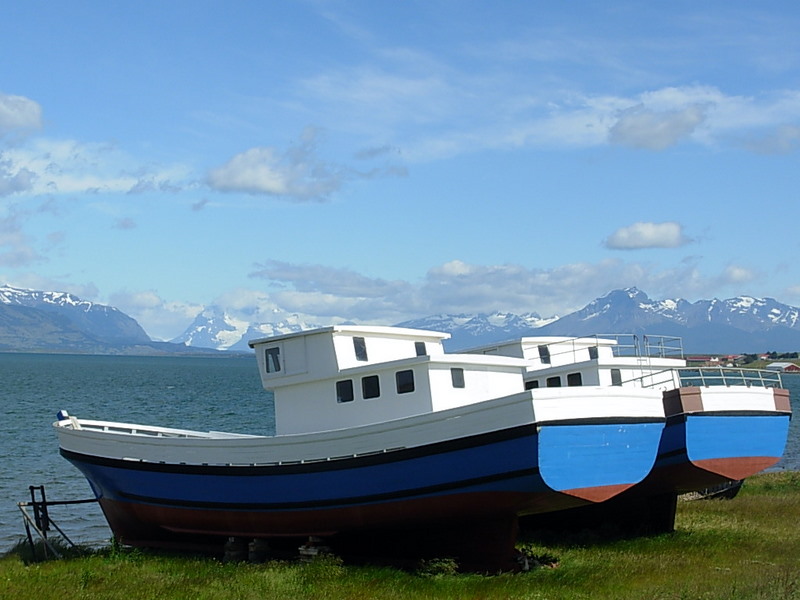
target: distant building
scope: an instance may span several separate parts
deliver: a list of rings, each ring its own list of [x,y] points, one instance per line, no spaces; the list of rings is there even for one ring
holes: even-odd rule
[[[767,365],[766,369],[771,371],[788,372],[800,372],[800,366],[794,363],[788,362],[774,362]]]

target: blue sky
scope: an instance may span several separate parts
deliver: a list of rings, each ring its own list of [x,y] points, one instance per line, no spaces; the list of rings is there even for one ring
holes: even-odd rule
[[[247,321],[272,321],[293,313],[319,324],[350,321],[387,324],[443,312],[514,311],[564,315],[613,289],[635,285],[654,298],[725,298],[745,294],[800,304],[799,215],[800,193],[800,5],[796,2],[544,2],[445,0],[280,1],[9,2],[0,28],[0,282],[37,289],[68,291],[90,300],[112,304],[137,319],[154,339],[177,337],[204,308],[218,303]]]

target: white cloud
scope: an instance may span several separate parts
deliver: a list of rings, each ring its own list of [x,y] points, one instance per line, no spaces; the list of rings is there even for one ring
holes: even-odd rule
[[[197,315],[203,310],[202,306],[194,303],[163,300],[158,293],[152,290],[133,291],[121,290],[112,294],[109,299],[109,303],[136,320],[151,337],[156,340],[170,340],[180,335]]]
[[[128,194],[147,191],[174,192],[187,186],[188,169],[179,165],[166,166],[156,165],[144,166],[114,145],[42,138],[38,138],[22,145],[7,149],[2,156],[3,162],[0,166],[0,178],[4,171],[9,174],[25,174],[24,186],[15,191],[39,195],[52,194],[96,193]]]
[[[730,268],[716,276],[703,276],[694,261],[686,261],[676,268],[660,269],[648,264],[606,260],[595,263],[574,263],[551,269],[534,269],[516,264],[494,265],[477,265],[455,260],[430,269],[420,282],[386,281],[367,277],[352,271],[316,265],[293,265],[289,263],[271,263],[253,275],[267,281],[272,289],[259,298],[258,305],[268,302],[282,311],[301,314],[309,321],[324,324],[351,320],[364,323],[393,324],[407,319],[441,313],[466,313],[500,311],[537,312],[544,317],[567,314],[613,289],[637,286],[655,297],[706,297],[720,293],[719,289],[755,278],[755,273],[748,277],[746,268]],[[249,301],[243,301],[238,310],[244,310]]]
[[[298,201],[315,201],[324,200],[341,187],[344,179],[343,169],[337,165],[327,164],[316,156],[316,132],[307,129],[300,144],[290,147],[286,152],[280,152],[273,148],[259,147],[249,149],[233,157],[225,164],[209,172],[207,182],[211,188],[224,192],[240,192],[258,195],[266,195],[289,198]]]
[[[34,249],[33,240],[23,232],[23,220],[28,214],[12,205],[5,209],[5,216],[0,217],[0,266],[17,268],[31,265],[32,263],[44,261],[44,257]]]
[[[37,102],[22,96],[11,95],[0,93],[0,138],[12,132],[14,132],[37,129],[41,128],[41,107]]]
[[[20,192],[24,192],[32,189],[36,178],[35,174],[31,171],[25,168],[20,168],[14,165],[12,161],[3,159],[3,153],[0,153],[0,197],[9,195]]]
[[[683,246],[692,241],[684,235],[682,225],[676,222],[653,223],[649,222],[638,222],[629,226],[618,229],[605,241],[605,246],[611,249],[621,249],[626,250],[652,248],[673,248]]]
[[[756,272],[749,268],[737,265],[730,265],[725,268],[721,278],[724,283],[734,285],[751,282],[759,276]]]
[[[651,150],[663,150],[690,136],[697,127],[704,122],[705,116],[703,108],[695,105],[678,110],[657,112],[640,106],[629,109],[623,112],[618,121],[609,129],[609,139],[613,143]]]

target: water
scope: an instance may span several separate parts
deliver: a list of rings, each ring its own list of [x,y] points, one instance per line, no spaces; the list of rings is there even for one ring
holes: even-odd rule
[[[0,554],[12,546],[24,535],[24,525],[16,502],[30,500],[28,485],[45,485],[48,500],[73,500],[93,497],[88,483],[74,467],[59,455],[57,439],[51,425],[59,409],[65,409],[77,417],[202,430],[215,430],[266,435],[274,431],[271,396],[261,386],[254,357],[218,358],[77,356],[18,354],[0,354],[0,405],[3,417],[0,443]],[[50,512],[55,522],[77,543],[104,544],[111,536],[97,504],[53,507]]]
[[[261,388],[254,357],[220,358],[70,356],[56,355],[0,354],[0,404],[3,416],[0,452],[0,554],[24,537],[24,525],[16,503],[29,499],[28,485],[45,485],[48,500],[73,500],[93,497],[88,484],[80,473],[58,454],[58,444],[51,425],[58,410],[65,409],[77,417],[203,430],[216,430],[268,435],[274,431],[271,396]],[[51,516],[74,541],[97,545],[106,543],[111,536],[97,504],[51,508]],[[793,419],[784,458],[776,468],[800,471],[800,418]],[[794,414],[800,414],[800,375],[785,375],[783,384],[791,391]]]

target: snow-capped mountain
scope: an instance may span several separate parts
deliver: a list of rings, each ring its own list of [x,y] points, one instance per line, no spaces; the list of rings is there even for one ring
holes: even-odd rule
[[[535,313],[441,314],[403,322],[399,326],[447,332],[452,336],[445,343],[447,350],[453,351],[523,336],[540,335],[561,335],[572,336],[617,333],[655,334],[682,337],[685,351],[691,353],[723,353],[775,351],[783,352],[800,350],[800,309],[769,298],[764,299],[742,296],[724,300],[713,299],[690,302],[683,299],[653,300],[635,287],[611,292],[591,302],[581,309],[562,317],[543,318]],[[320,325],[302,321],[297,315],[287,317],[283,312],[274,322],[253,324],[229,316],[218,306],[202,313],[182,336],[173,340],[191,346],[248,351],[247,340],[314,328]]]
[[[495,312],[490,314],[481,313],[476,315],[450,315],[442,314],[403,322],[398,326],[446,332],[451,334],[451,338],[444,342],[446,349],[451,350],[484,344],[526,335],[533,335],[535,330],[557,320],[557,316],[545,320],[536,313],[528,313],[521,315],[510,313]]]
[[[0,309],[3,315],[0,336],[3,342],[18,337],[30,339],[40,335],[46,343],[48,336],[54,343],[63,338],[78,346],[85,342],[100,342],[104,344],[134,344],[151,342],[150,338],[136,321],[115,308],[83,300],[67,292],[40,291],[17,288],[5,285],[0,287]],[[7,344],[0,342],[3,347]]]
[[[700,300],[692,303],[682,299],[652,300],[643,292],[635,288],[614,291],[593,301],[583,308],[539,329],[538,333],[545,335],[588,335],[600,333],[616,333],[661,334],[682,337],[685,350],[692,352],[719,353],[774,351],[795,351],[800,349],[800,309],[779,302],[771,298],[762,299],[744,296],[727,299]]]
[[[320,325],[305,322],[296,315],[284,315],[274,322],[266,323],[252,323],[232,315],[221,306],[210,306],[196,317],[184,333],[170,341],[192,347],[209,348],[232,351],[249,351],[248,340],[295,332],[319,327]]]

